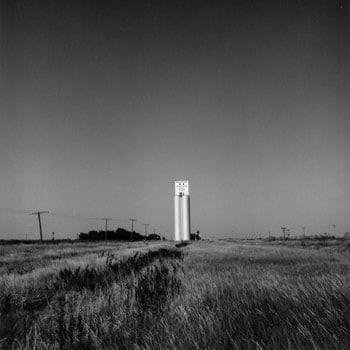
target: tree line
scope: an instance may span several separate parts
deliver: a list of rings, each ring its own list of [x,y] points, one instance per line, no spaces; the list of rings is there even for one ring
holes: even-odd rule
[[[147,236],[134,231],[134,232],[122,228],[118,228],[118,229],[114,231],[108,230],[107,232],[104,230],[97,231],[93,230],[86,233],[81,232],[79,235],[79,240],[88,241],[93,241],[106,240],[129,241],[134,240],[132,241],[151,240],[160,240],[162,236],[155,234],[151,234]]]

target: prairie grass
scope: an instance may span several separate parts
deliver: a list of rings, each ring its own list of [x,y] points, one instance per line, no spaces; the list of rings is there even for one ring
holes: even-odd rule
[[[61,259],[50,265],[49,260],[28,272],[5,272],[0,277],[0,348],[11,349],[350,349],[350,254],[326,249],[315,249],[226,241],[203,241],[191,243],[178,249],[171,248],[172,244],[159,243],[152,245],[132,244],[104,245],[104,251],[96,244],[69,247],[75,250],[76,255],[68,255],[68,247],[57,248],[52,257],[63,253]],[[10,252],[1,257],[9,264],[15,263],[8,256]],[[35,254],[44,254],[47,248],[38,248]]]

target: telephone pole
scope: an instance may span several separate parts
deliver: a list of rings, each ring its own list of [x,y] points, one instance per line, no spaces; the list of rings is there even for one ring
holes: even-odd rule
[[[29,215],[37,215],[39,224],[40,238],[41,242],[43,242],[42,228],[41,219],[41,214],[49,213],[49,211],[37,211],[39,212],[34,212]]]
[[[334,237],[336,234],[336,228],[337,224],[332,224],[331,226],[333,227],[334,231]]]
[[[305,239],[305,233],[306,227],[304,226],[302,228],[303,232],[303,236]]]
[[[148,235],[147,232],[147,226],[149,226],[149,224],[144,224],[145,228],[145,235],[146,239]]]
[[[108,229],[107,231],[108,225],[108,221],[113,220],[110,218],[104,218],[101,220],[105,220],[105,241],[107,241],[107,233]]]
[[[281,227],[281,229],[283,233],[284,241],[286,237],[285,236],[287,228],[288,227]]]
[[[290,237],[290,229],[288,229],[286,230],[288,238],[289,240]]]
[[[134,222],[137,220],[132,218],[128,220],[131,221],[131,241],[133,241],[134,226]]]

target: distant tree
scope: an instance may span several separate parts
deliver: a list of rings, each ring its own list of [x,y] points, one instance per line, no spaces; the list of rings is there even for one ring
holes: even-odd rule
[[[161,236],[157,234],[153,233],[155,234],[149,234],[147,238],[147,240],[160,240],[161,238]]]
[[[130,241],[132,237],[134,241],[137,241],[145,239],[145,236],[141,235],[140,233],[134,232],[133,231],[133,236],[131,232],[122,228],[119,228],[115,231],[107,231],[107,240]],[[94,230],[92,230],[87,233],[80,233],[79,236],[79,240],[87,240],[92,241],[105,240],[106,238],[106,232],[103,230],[98,231]]]
[[[89,235],[86,233],[81,233],[83,232],[80,233],[78,238],[80,239],[78,240],[88,240],[89,239]]]

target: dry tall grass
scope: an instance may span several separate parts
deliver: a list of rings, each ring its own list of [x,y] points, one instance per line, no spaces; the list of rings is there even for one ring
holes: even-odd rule
[[[186,254],[183,261],[181,253],[173,253],[174,249],[162,251],[163,243],[158,243],[152,246],[153,253],[148,253],[150,248],[139,243],[134,246],[118,247],[109,246],[105,255],[96,244],[76,248],[76,255],[68,257],[62,254],[62,264],[48,265],[50,260],[26,273],[5,270],[4,265],[14,263],[5,253],[2,257],[4,263],[0,283],[0,347],[6,349],[226,349],[350,349],[350,256],[344,253],[264,245],[257,246],[226,241],[203,241],[190,244],[177,250]],[[141,250],[140,254],[134,255],[135,250]],[[56,256],[61,254],[57,246]]]

